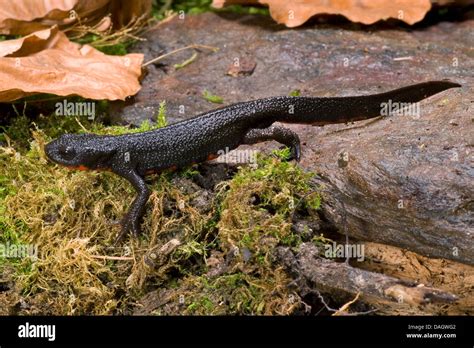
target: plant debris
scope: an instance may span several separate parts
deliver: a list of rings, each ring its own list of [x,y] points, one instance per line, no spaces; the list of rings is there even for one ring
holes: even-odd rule
[[[212,103],[222,104],[224,101],[225,100],[221,97],[213,94],[207,90],[204,90],[202,95],[204,99]]]

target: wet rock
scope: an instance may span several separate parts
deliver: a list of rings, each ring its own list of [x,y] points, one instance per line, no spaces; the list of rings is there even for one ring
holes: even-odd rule
[[[432,257],[447,258],[474,265],[474,203],[474,170],[472,164],[472,97],[474,90],[472,47],[474,40],[474,20],[453,23],[443,22],[418,30],[378,25],[367,27],[355,26],[349,23],[336,26],[322,24],[291,30],[275,24],[269,17],[207,14],[177,18],[148,32],[146,41],[136,46],[136,50],[145,52],[147,61],[162,50],[166,52],[195,43],[218,47],[217,53],[202,50],[194,62],[182,69],[176,70],[171,67],[189,58],[191,52],[183,51],[160,62],[162,67],[150,65],[140,92],[132,104],[118,109],[116,115],[122,121],[136,123],[146,118],[152,118],[162,100],[167,100],[169,123],[183,120],[217,107],[201,97],[204,89],[224,98],[225,104],[272,96],[285,95],[298,88],[303,96],[340,96],[377,93],[421,81],[449,79],[463,85],[462,89],[450,90],[422,102],[420,117],[397,116],[349,125],[334,125],[321,128],[299,125],[288,126],[300,135],[303,145],[301,166],[320,175],[314,185],[324,184],[325,190],[323,205],[324,217],[342,231],[346,228],[349,235],[355,238],[398,246]],[[226,75],[230,65],[239,57],[249,57],[257,63],[252,75],[235,77]],[[256,145],[258,149],[265,151],[277,145],[268,143]]]

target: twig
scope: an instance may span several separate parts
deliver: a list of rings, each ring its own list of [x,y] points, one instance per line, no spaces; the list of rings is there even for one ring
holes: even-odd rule
[[[196,53],[198,52],[194,52],[192,56],[186,60],[181,63],[179,63],[174,65],[174,68],[178,70],[179,69],[183,68],[188,65],[192,63],[196,58],[198,54]]]
[[[100,26],[101,22],[100,22],[93,26],[89,26],[81,22],[81,18],[76,14],[77,24],[63,30],[65,32],[71,32],[76,34],[74,35],[70,35],[70,40],[79,40],[83,38],[88,34],[96,35],[98,38],[88,43],[96,48],[99,47],[111,46],[126,42],[129,40],[144,41],[144,39],[136,36],[143,29],[146,22],[146,14],[131,20],[127,25],[114,32],[112,24],[106,31],[101,31],[97,28]],[[110,17],[110,14],[103,18]]]
[[[20,115],[15,105],[16,104],[12,104],[12,106],[17,116],[18,117],[22,116],[26,116],[25,114],[27,102],[25,101],[24,100],[23,111],[22,115]]]
[[[149,25],[147,29],[146,27],[143,32],[145,34],[152,30],[155,30],[156,28],[161,26],[167,23],[177,16],[177,15],[179,15],[171,10],[165,13],[165,18],[159,21],[154,17],[150,18],[148,21]],[[155,25],[151,25],[155,22],[157,22]]]
[[[159,16],[163,14],[168,10],[169,10],[170,7],[173,1],[174,0],[166,0],[165,2],[160,9],[157,14]]]
[[[393,61],[400,61],[409,60],[413,60],[413,57],[411,56],[407,56],[405,57],[397,57],[393,58]]]
[[[321,293],[317,290],[313,289],[312,291],[315,292],[322,303],[327,310],[333,312],[337,312],[337,310],[330,307],[325,301]]]
[[[85,128],[83,124],[82,126],[82,124],[77,117],[75,119],[76,121],[79,125],[86,133],[90,133],[90,131]]]
[[[354,299],[346,303],[337,310],[330,307],[325,301],[323,297],[319,291],[317,290],[312,290],[313,292],[317,294],[318,297],[324,306],[328,311],[333,312],[332,316],[342,316],[340,315],[351,316],[364,315],[372,313],[377,311],[379,309],[373,309],[368,311],[360,312],[351,312],[353,313],[346,312],[351,304],[355,303],[359,298],[360,296],[360,292],[357,293]],[[319,314],[320,310],[316,315]]]
[[[350,301],[346,303],[342,306],[334,313],[333,312],[333,316],[337,316],[346,314],[347,310],[349,309],[350,305],[354,303],[358,300],[360,296],[360,292],[358,292],[355,297],[355,298]]]

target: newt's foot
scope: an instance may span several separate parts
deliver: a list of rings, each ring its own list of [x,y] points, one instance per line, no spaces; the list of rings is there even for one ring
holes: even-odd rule
[[[289,161],[294,160],[297,162],[299,162],[301,158],[301,149],[299,144],[296,145],[291,147],[291,150],[290,155],[288,159]]]
[[[116,245],[122,241],[128,233],[131,233],[136,239],[141,233],[141,228],[140,230],[139,220],[130,216],[128,213],[123,219],[121,223],[121,230],[114,242],[114,245]]]

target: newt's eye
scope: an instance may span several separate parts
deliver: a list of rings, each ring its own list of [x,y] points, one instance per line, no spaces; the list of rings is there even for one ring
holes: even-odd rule
[[[72,159],[76,156],[76,152],[74,148],[70,146],[65,146],[67,147],[61,147],[59,150],[60,155],[65,159],[67,160],[71,160]]]

